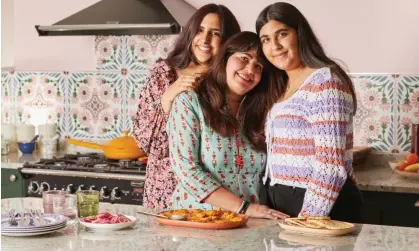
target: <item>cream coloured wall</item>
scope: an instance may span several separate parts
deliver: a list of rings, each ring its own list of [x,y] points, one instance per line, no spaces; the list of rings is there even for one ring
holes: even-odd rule
[[[88,6],[97,2],[99,0],[35,0],[14,0],[14,31],[13,35],[14,53],[14,65],[16,70],[23,71],[87,71],[95,69],[94,52],[94,36],[61,37],[39,37],[34,26],[38,24],[41,25],[50,25]]]
[[[294,5],[305,15],[323,44],[328,54],[345,62],[350,72],[359,73],[419,73],[419,1],[415,0],[319,0],[312,1],[307,0],[287,0]],[[255,31],[255,21],[260,12],[268,5],[278,1],[272,0],[186,0],[191,4],[198,8],[211,2],[225,5],[235,14],[241,25],[243,30]]]

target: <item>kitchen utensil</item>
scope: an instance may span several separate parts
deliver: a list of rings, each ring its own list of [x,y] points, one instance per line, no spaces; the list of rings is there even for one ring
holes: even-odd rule
[[[35,135],[34,138],[31,138],[33,139],[29,142],[32,143],[34,142],[38,139],[39,135]]]
[[[12,208],[9,212],[9,219],[8,224],[9,222],[10,226],[17,226],[18,224],[18,223],[15,217],[15,210],[13,209]]]
[[[124,136],[113,139],[103,145],[81,141],[73,139],[69,139],[66,141],[70,144],[101,150],[103,151],[106,158],[113,159],[137,159],[146,155],[137,145],[135,140],[132,136],[128,136],[128,131],[124,131]]]
[[[37,130],[38,128],[38,133],[42,139],[50,139],[56,135],[57,133],[57,126],[54,124],[41,124],[43,125],[38,125]]]
[[[16,136],[16,126],[13,124],[2,124],[1,127],[1,138],[6,140],[8,142],[9,148],[9,152],[16,152],[17,150],[17,146],[16,141],[17,143]]]
[[[390,162],[389,160],[389,165],[392,170],[396,170],[394,169],[398,168],[399,164],[404,161],[402,160],[391,160]]]
[[[171,217],[170,218],[166,216],[152,213],[143,212],[137,211],[138,214],[142,214],[144,215],[157,217],[166,219],[179,220],[185,220],[185,217],[181,215],[171,215]]]
[[[35,135],[35,127],[34,125],[24,124],[19,124],[17,125],[16,126],[16,131],[17,141],[20,142],[30,142],[33,138]]]
[[[35,142],[27,142],[29,143],[18,142],[18,147],[22,154],[32,154],[34,150],[35,146]]]
[[[57,140],[60,136],[59,134],[55,134],[51,139],[47,139],[53,141]]]
[[[39,143],[41,155],[46,158],[54,156],[56,154],[57,146],[57,140],[59,137],[59,135],[57,133],[55,136],[49,139],[43,138],[45,137],[40,137],[40,141]]]
[[[10,151],[9,140],[2,138],[1,139],[1,155],[7,155]]]
[[[411,135],[411,153],[414,153],[419,154],[419,124],[412,124]]]

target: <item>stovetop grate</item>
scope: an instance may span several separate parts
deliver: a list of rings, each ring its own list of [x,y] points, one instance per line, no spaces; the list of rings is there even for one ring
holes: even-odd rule
[[[140,161],[134,160],[113,160],[105,158],[103,154],[95,153],[79,153],[75,154],[67,154],[62,157],[58,158],[54,157],[51,159],[40,159],[40,161],[35,163],[31,163],[27,162],[22,166],[25,168],[32,168],[43,169],[71,171],[93,172],[108,173],[138,174],[144,174],[146,169],[146,165]]]

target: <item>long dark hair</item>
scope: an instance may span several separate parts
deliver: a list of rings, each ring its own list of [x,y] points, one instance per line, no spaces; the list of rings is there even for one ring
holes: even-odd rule
[[[354,104],[354,114],[356,110],[356,97],[353,84],[351,80],[344,70],[334,61],[328,57],[326,55],[323,48],[308,22],[301,12],[291,4],[283,2],[277,2],[266,7],[259,15],[256,22],[256,30],[258,35],[260,35],[260,31],[263,26],[271,20],[274,20],[282,23],[296,30],[297,36],[299,54],[303,64],[309,67],[316,69],[327,67],[349,88],[353,98]],[[286,84],[288,77],[285,71],[277,69],[272,65],[270,65],[272,77],[269,81],[277,81],[280,83],[276,85],[272,84],[273,89],[270,90],[270,96],[268,104],[270,108],[281,96],[285,92]]]
[[[179,35],[175,43],[174,48],[169,54],[166,61],[170,67],[177,69],[184,69],[192,62],[199,64],[192,52],[191,47],[192,41],[198,32],[201,23],[205,16],[211,13],[217,14],[220,22],[221,44],[234,34],[240,32],[240,26],[235,17],[229,9],[223,5],[207,4],[202,7],[195,12]]]
[[[229,57],[236,52],[246,52],[255,48],[259,56],[261,50],[259,37],[255,33],[246,31],[234,35],[222,45],[209,70],[198,87],[197,92],[204,116],[206,121],[212,129],[224,137],[233,135],[234,130],[238,129],[239,123],[237,119],[231,112],[227,105],[227,98],[226,96],[228,88],[226,81],[226,67]],[[263,70],[260,82],[250,91],[246,95],[240,109],[244,112],[240,114],[246,122],[242,125],[244,134],[249,140],[255,150],[262,151],[266,151],[265,135],[263,134],[265,117],[267,110],[267,94],[268,88],[267,75],[265,70]]]

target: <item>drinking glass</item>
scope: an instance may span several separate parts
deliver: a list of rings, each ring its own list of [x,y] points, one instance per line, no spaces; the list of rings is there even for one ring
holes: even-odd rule
[[[72,223],[76,222],[77,218],[77,212],[76,195],[72,194],[65,194],[65,199],[63,200],[59,197],[54,197],[53,200],[53,210],[54,214],[64,215],[67,219],[67,222],[71,224]]]
[[[66,191],[58,190],[51,190],[47,191],[42,192],[43,202],[44,213],[52,213],[54,212],[53,205],[53,201],[55,197],[57,201],[60,201],[56,203],[65,203],[65,196],[67,193]]]
[[[81,190],[76,193],[77,195],[77,209],[78,217],[82,218],[83,217],[93,216],[98,214],[99,208],[99,191],[93,190]]]

